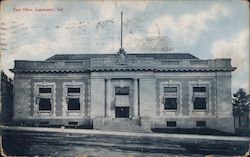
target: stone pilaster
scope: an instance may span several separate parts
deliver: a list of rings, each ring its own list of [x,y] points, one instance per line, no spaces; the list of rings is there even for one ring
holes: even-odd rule
[[[111,117],[111,109],[112,95],[112,88],[111,79],[107,79],[106,84],[107,82],[106,89],[106,115],[107,117]]]
[[[135,79],[133,80],[134,84],[134,100],[133,98],[134,102],[133,103],[134,107],[133,105],[134,111],[134,117],[138,117],[139,115],[138,110],[139,112],[138,107],[139,107],[138,104],[138,79]]]
[[[105,100],[104,94],[105,92],[105,83],[104,79],[98,78],[91,78],[91,118],[98,117],[104,117],[105,111],[104,112]]]

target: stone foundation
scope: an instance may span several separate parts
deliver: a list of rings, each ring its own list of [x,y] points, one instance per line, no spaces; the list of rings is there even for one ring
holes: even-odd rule
[[[15,119],[14,118],[13,123],[17,125],[21,125],[36,126],[45,124],[51,126],[88,126],[90,127],[91,125],[90,118],[86,118],[88,117],[80,119],[79,118],[71,119]]]
[[[206,123],[206,127],[209,128],[213,129],[230,133],[234,133],[234,127],[233,118],[156,118],[152,119],[152,128],[168,128],[167,125],[167,121],[176,121],[176,128],[200,128],[196,126],[196,121],[205,121]]]

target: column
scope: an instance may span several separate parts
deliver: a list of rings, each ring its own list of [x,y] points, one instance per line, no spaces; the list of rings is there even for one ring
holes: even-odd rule
[[[107,79],[106,94],[107,92],[106,97],[107,95],[106,100],[106,105],[107,109],[106,107],[106,113],[107,117],[111,117],[111,109],[112,95],[112,88],[111,79],[109,78]]]
[[[138,117],[139,116],[138,111],[139,111],[138,108],[139,107],[138,104],[138,79],[135,79],[133,80],[134,84],[134,100],[133,98],[134,102],[133,103],[134,107],[133,105],[134,111],[134,117]]]
[[[155,78],[141,78],[140,81],[139,92],[140,90],[140,107],[139,105],[140,113],[140,117],[155,117],[156,115],[156,82]]]
[[[105,93],[105,81],[104,79],[96,78],[91,78],[91,118],[100,117],[104,117],[105,113],[104,114],[105,110],[104,106],[105,102]]]

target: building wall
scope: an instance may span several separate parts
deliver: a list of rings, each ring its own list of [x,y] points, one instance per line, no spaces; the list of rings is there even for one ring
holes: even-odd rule
[[[30,82],[31,84],[31,79],[27,77],[19,77],[17,74],[14,79],[14,103],[13,110],[14,108],[13,120],[15,120],[28,119],[30,116],[30,108],[31,104],[30,97],[31,93],[30,92],[31,87]]]
[[[91,118],[98,117],[104,117],[105,113],[105,96],[105,79],[101,78],[92,78],[90,82],[91,82]]]
[[[159,128],[166,128],[166,121],[176,121],[177,125],[176,127],[183,128],[192,128],[196,127],[196,121],[206,121],[207,127],[224,131],[229,132],[234,132],[233,117],[232,113],[231,94],[231,77],[230,72],[224,72],[218,73],[214,72],[206,73],[177,73],[157,73],[156,76],[157,77],[156,82],[157,95],[158,95],[156,103],[157,105],[157,111],[156,109],[157,118],[153,118],[152,127]],[[180,98],[177,110],[175,111],[166,111],[162,109],[164,105],[162,100],[163,96],[162,94],[164,85],[180,85]],[[192,85],[207,85],[208,89],[208,103],[206,111],[197,111],[193,109],[192,96]]]
[[[30,73],[20,74],[19,73],[15,75],[15,83],[14,88],[15,92],[14,101],[14,115],[13,117],[16,122],[20,122],[24,121],[30,123],[48,122],[52,125],[63,124],[67,123],[70,121],[74,121],[80,124],[89,123],[90,112],[89,109],[90,101],[89,79],[89,75],[85,74],[62,73],[40,74],[32,74]],[[38,91],[38,87],[44,87],[48,87],[46,86],[52,87],[52,113],[47,113],[39,112],[38,107],[38,102],[39,96],[37,95]],[[72,87],[77,86],[81,87],[81,93],[80,97],[81,103],[81,110],[74,112],[68,112],[67,107],[66,98],[67,100],[66,87],[68,86]]]
[[[216,129],[224,131],[234,132],[234,120],[232,110],[232,106],[231,87],[231,73],[229,72],[217,72],[216,75],[217,85],[216,83],[217,91],[217,103],[218,107],[217,112],[218,112],[216,121],[215,125]]]
[[[147,71],[133,72],[123,71],[121,72],[93,72],[89,75],[85,74],[59,73],[43,74],[21,74],[17,73],[15,76],[15,92],[14,119],[18,120],[41,121],[49,121],[53,124],[66,123],[69,121],[77,121],[82,124],[92,122],[94,127],[103,124],[105,119],[110,118],[114,118],[114,86],[119,84],[119,80],[127,80],[132,92],[130,100],[131,114],[131,118],[140,117],[142,127],[147,128],[166,128],[166,121],[176,121],[178,128],[192,128],[196,127],[196,121],[206,121],[207,127],[229,132],[234,132],[231,98],[231,72],[158,72]],[[36,84],[52,85],[55,91],[54,102],[54,111],[52,115],[48,115],[40,116],[37,114],[35,94],[34,92]],[[65,110],[65,91],[63,87],[73,84],[83,85],[84,93],[82,96],[84,103],[84,108],[82,108],[80,113],[73,115],[69,115]],[[206,110],[200,111],[193,110],[193,104],[192,99],[193,95],[192,88],[195,85],[203,85],[207,87],[208,98]],[[168,111],[164,110],[163,95],[163,87],[172,85],[178,87],[178,101],[177,110],[173,111]]]
[[[157,75],[157,79],[156,83],[158,95],[156,103],[157,103],[157,116],[164,117],[169,117],[173,118],[180,117],[195,117],[200,116],[204,117],[212,116],[216,116],[216,86],[215,73],[158,73]],[[174,111],[164,111],[163,106],[163,87],[167,85],[168,86],[174,85],[178,85],[179,91],[179,102],[177,110],[173,112]],[[193,106],[192,99],[193,93],[192,89],[193,85],[196,85],[207,86],[208,97],[208,101],[207,108],[205,111],[201,111],[197,112],[193,110]]]

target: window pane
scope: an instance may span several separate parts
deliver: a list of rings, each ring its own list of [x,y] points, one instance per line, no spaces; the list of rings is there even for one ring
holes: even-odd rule
[[[39,93],[51,93],[51,88],[39,88]]]
[[[80,88],[68,88],[68,93],[80,93]]]
[[[194,109],[206,109],[206,98],[199,97],[195,97],[194,102]]]
[[[51,103],[49,98],[40,98],[39,103],[39,110],[49,110],[50,112],[51,108]]]
[[[79,98],[69,98],[68,103],[68,110],[80,110],[80,103]]]
[[[129,95],[129,87],[115,87],[115,94],[118,95]]]
[[[167,127],[176,127],[176,121],[167,121]]]
[[[176,93],[177,91],[177,87],[164,87],[164,93]]]
[[[164,107],[165,110],[176,110],[177,108],[177,98],[165,98]]]
[[[196,121],[196,126],[199,127],[206,127],[206,122],[204,121]]]
[[[193,87],[193,92],[206,92],[206,87]]]

